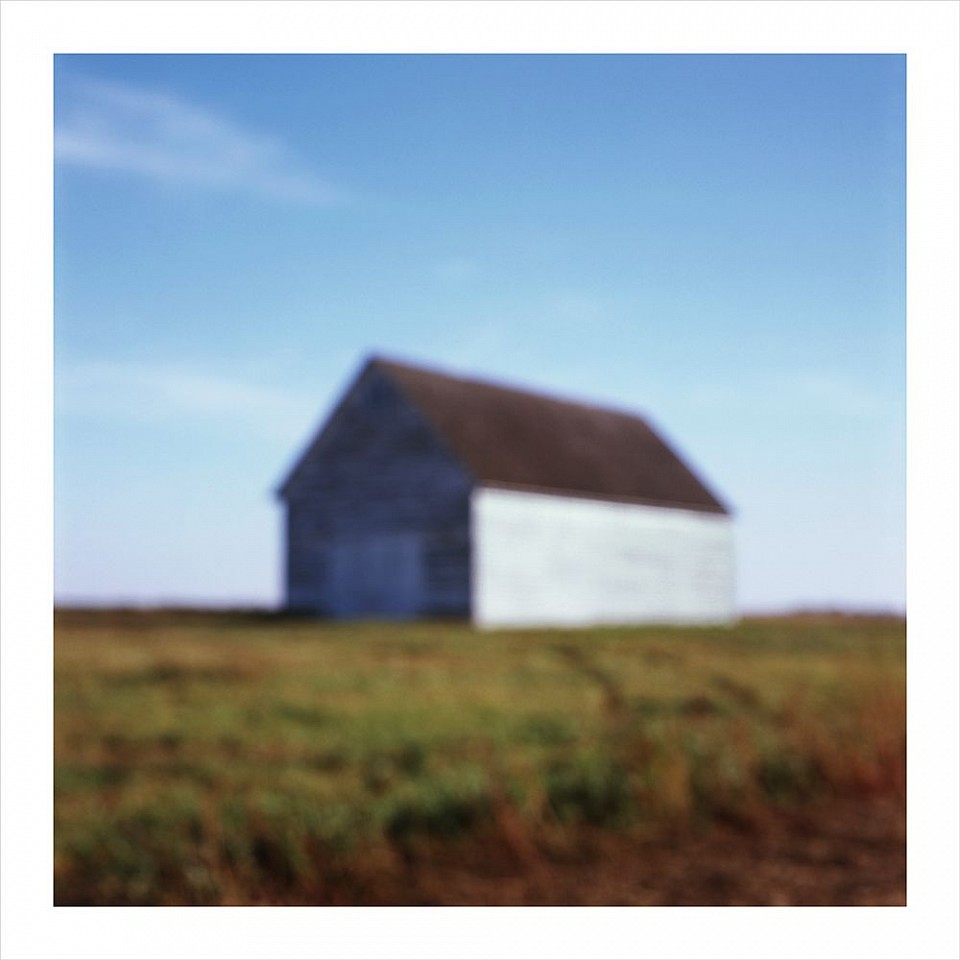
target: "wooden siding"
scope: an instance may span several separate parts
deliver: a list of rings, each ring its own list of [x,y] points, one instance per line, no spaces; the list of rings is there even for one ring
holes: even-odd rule
[[[346,395],[323,430],[301,460],[280,492],[287,505],[286,593],[288,607],[335,616],[385,616],[468,615],[470,602],[469,500],[471,481],[423,418],[384,375],[369,367]]]
[[[725,515],[483,488],[473,494],[473,619],[480,626],[627,624],[649,622],[676,623],[730,623],[735,616],[732,523]]]

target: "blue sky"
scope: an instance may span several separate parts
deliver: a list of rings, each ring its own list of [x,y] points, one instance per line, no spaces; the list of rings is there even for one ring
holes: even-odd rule
[[[60,601],[274,603],[280,595],[280,512],[271,491],[367,353],[371,351],[641,411],[663,430],[737,512],[739,604],[745,610],[830,606],[904,607],[905,310],[904,217],[905,58],[898,56],[551,56],[75,56],[55,59],[55,110],[55,581]]]

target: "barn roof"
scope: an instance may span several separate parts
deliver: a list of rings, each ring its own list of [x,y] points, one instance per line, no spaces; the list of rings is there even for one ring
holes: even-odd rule
[[[678,507],[722,514],[730,512],[643,418],[633,414],[564,400],[519,389],[449,375],[374,356],[368,363],[392,381],[433,427],[479,484],[551,493]]]

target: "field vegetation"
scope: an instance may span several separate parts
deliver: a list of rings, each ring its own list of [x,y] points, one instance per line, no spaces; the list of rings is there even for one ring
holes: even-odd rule
[[[326,624],[253,614],[62,610],[55,625],[55,902],[62,904],[324,904],[486,902],[682,902],[647,885],[647,901],[624,886],[584,890],[558,879],[564,868],[633,850],[635,864],[654,864],[665,849],[691,850],[725,830],[739,849],[791,827],[811,835],[841,807],[856,821],[880,802],[901,818],[905,788],[905,635],[903,620],[836,616],[754,619],[730,628],[645,628],[477,632],[462,624]],[[729,890],[699,894],[701,902],[737,902]],[[482,895],[462,878],[487,877]],[[902,835],[888,854],[902,862]]]

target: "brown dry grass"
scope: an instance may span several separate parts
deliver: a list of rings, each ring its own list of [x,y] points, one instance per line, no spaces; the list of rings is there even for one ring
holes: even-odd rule
[[[900,902],[903,897],[903,812],[906,779],[903,621],[838,617],[748,621],[732,629],[628,629],[478,633],[458,624],[328,625],[251,615],[63,611],[56,623],[56,894],[58,903],[727,903]]]

